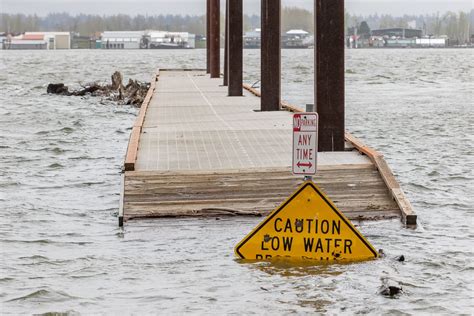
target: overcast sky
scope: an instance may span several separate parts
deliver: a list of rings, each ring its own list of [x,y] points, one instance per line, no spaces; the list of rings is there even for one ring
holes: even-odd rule
[[[204,14],[206,0],[38,0],[0,0],[0,12],[11,13],[20,13],[44,15],[50,12],[67,12],[72,14],[81,13],[104,15],[122,13],[133,15],[138,14],[188,14],[193,15]],[[374,13],[388,13],[396,16],[406,14],[420,14],[462,10],[471,11],[474,0],[358,0],[346,0],[346,9],[353,14],[367,15]],[[312,9],[313,0],[282,0],[283,5]],[[243,0],[246,13],[258,14],[260,6],[260,0]]]

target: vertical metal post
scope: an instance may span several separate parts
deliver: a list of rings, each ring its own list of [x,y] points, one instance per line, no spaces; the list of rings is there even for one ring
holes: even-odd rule
[[[229,3],[229,77],[228,96],[243,96],[243,88],[242,84],[243,80],[243,0],[231,0]]]
[[[225,20],[225,34],[224,53],[224,71],[223,86],[228,86],[229,78],[229,0],[226,0],[226,6],[225,11],[226,9]]]
[[[281,0],[262,0],[261,5],[261,93],[261,111],[276,111],[280,110],[281,96],[281,40],[280,36],[281,28]]]
[[[313,104],[306,104],[306,112],[311,113],[311,112],[315,112],[315,105]],[[307,175],[308,176],[304,176],[303,181],[313,181],[313,176]]]
[[[121,177],[121,181],[120,188],[121,188],[120,195],[119,204],[118,223],[119,227],[123,227],[124,223],[124,187],[125,179],[125,175],[122,171]]]
[[[344,136],[345,130],[345,109],[344,56],[344,0],[315,0],[315,94],[315,102],[319,116],[319,128],[318,151],[344,151],[345,140]]]
[[[220,78],[220,0],[210,0],[210,36],[210,70],[211,78]]]
[[[210,0],[207,0],[206,15],[206,67],[207,73],[210,73]]]

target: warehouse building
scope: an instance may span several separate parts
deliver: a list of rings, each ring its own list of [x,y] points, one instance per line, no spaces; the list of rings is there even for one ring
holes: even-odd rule
[[[71,49],[71,42],[70,33],[66,32],[24,32],[26,33],[16,36],[8,36],[3,40],[2,49],[48,49],[52,50],[61,49]]]
[[[375,29],[371,31],[371,35],[374,36],[382,37],[397,38],[403,38],[401,39],[410,38],[421,38],[423,35],[423,31],[419,29],[401,28],[386,28],[384,29]]]
[[[30,40],[14,39],[10,39],[12,40],[5,41],[3,47],[4,45],[4,49],[21,50],[46,50],[48,45],[46,41],[42,40]]]
[[[262,29],[258,28],[253,31],[247,32],[244,35],[244,40],[243,38],[244,44],[244,48],[261,48],[261,30]]]
[[[47,49],[53,50],[58,49],[71,49],[71,36],[69,32],[25,32],[22,38],[24,40],[43,40],[47,42]]]
[[[148,48],[155,49],[186,49],[195,48],[195,35],[187,32],[176,32],[154,31],[147,31],[145,37],[147,38]]]
[[[107,31],[102,33],[102,49],[139,49],[141,46],[142,39],[145,33],[144,31]]]

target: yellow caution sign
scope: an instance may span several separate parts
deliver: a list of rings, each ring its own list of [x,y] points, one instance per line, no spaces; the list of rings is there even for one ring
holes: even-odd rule
[[[330,261],[357,261],[377,258],[377,253],[373,246],[369,243],[353,225],[337,208],[329,198],[311,181],[307,181],[289,198],[279,207],[274,211],[235,247],[235,254],[243,259],[258,260],[266,260],[281,257]]]

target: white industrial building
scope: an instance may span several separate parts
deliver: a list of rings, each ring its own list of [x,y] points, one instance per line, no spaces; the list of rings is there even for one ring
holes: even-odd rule
[[[288,36],[292,36],[295,37],[304,38],[308,37],[310,35],[309,32],[305,31],[301,29],[293,29],[286,32],[287,37]]]
[[[171,32],[147,30],[149,31],[119,31],[115,32],[107,31],[102,33],[101,43],[103,49],[132,49],[147,48],[166,49],[195,48],[195,35],[187,32]]]
[[[71,49],[71,36],[69,32],[25,32],[22,39],[27,40],[31,38],[35,38],[35,40],[41,40],[38,38],[42,37],[42,40],[46,41],[47,45],[47,49],[53,50],[58,49]]]
[[[447,43],[447,39],[445,38],[418,38],[420,39],[416,39],[416,46],[419,47],[435,47],[442,48],[446,47]]]
[[[145,31],[107,31],[102,33],[102,49],[139,49],[142,41],[143,36],[145,35]]]
[[[1,35],[0,36],[0,49],[4,49],[4,41],[8,40],[7,39],[7,36],[3,34]]]
[[[165,49],[188,48],[195,48],[195,35],[187,32],[178,32],[156,31],[147,31],[145,36],[148,38],[148,48],[155,49]]]
[[[10,39],[12,40],[5,41],[2,46],[3,46],[3,49],[22,50],[46,50],[47,48],[47,42],[43,40],[30,40]]]
[[[66,32],[26,32],[18,36],[13,37],[9,35],[3,39],[2,48],[5,49],[40,49],[44,50],[71,49],[71,38],[70,33]]]
[[[290,30],[283,35],[282,38],[282,47],[285,48],[307,48],[313,45],[314,45],[314,39],[309,32],[299,29],[293,29],[295,30]]]
[[[261,30],[262,29],[258,28],[257,29],[245,33],[243,38],[244,44],[243,42],[244,48],[260,48],[261,46]]]

